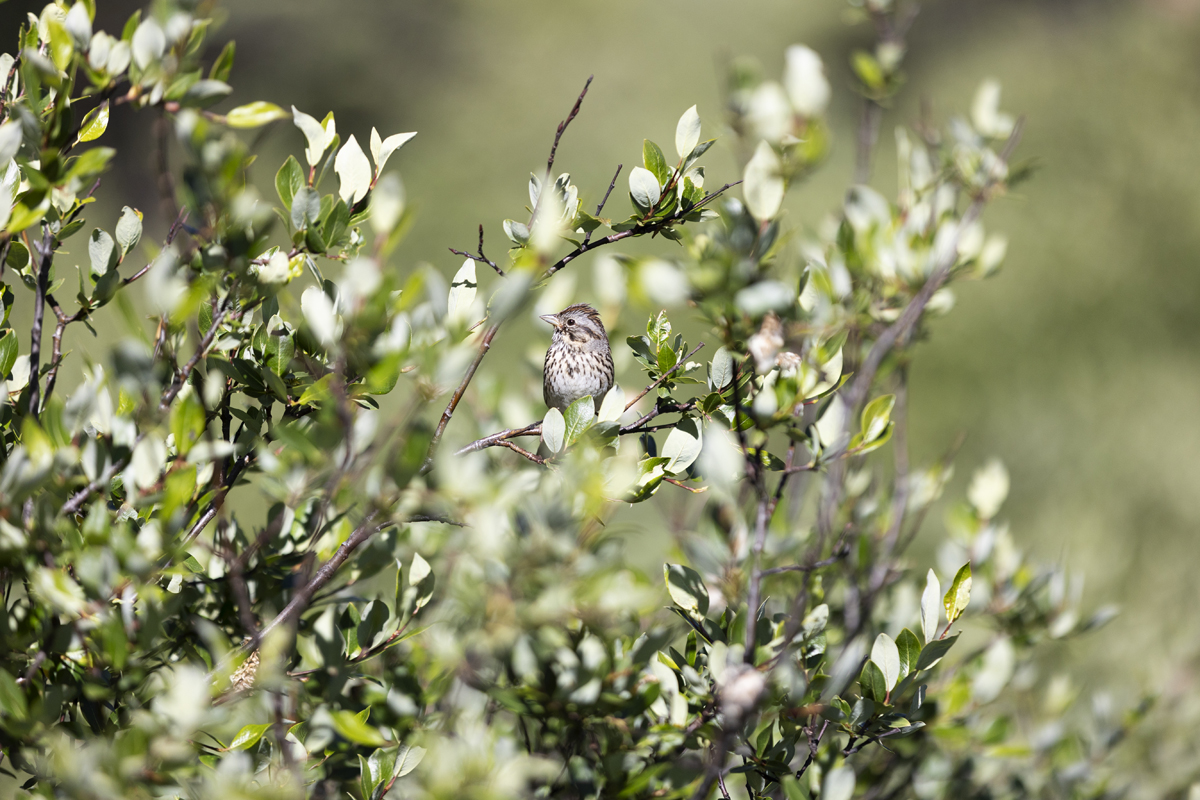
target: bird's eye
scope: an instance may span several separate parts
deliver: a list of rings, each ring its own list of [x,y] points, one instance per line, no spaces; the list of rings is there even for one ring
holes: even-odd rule
[[[568,318],[566,322],[567,326],[574,326],[576,323],[574,319],[572,318]]]

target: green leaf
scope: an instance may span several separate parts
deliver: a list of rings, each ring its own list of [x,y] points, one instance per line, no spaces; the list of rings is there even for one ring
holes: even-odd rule
[[[175,445],[181,455],[185,455],[204,432],[206,423],[206,417],[204,409],[195,393],[190,393],[181,399],[176,400],[171,409],[170,429],[175,438]]]
[[[424,748],[417,746],[413,746],[401,745],[397,753],[394,770],[394,777],[398,779],[405,776],[413,771],[421,762],[426,752]]]
[[[644,501],[653,496],[661,484],[665,475],[665,465],[670,461],[666,457],[651,457],[641,459],[638,464],[639,476],[637,483],[632,487],[628,495],[624,498],[626,502],[635,503]]]
[[[938,639],[926,644],[922,650],[918,659],[916,667],[917,671],[931,668],[942,658],[958,638],[958,634],[944,639]]]
[[[0,669],[0,712],[3,716],[23,721],[28,715],[28,705],[24,694],[14,679],[7,671]]]
[[[856,785],[856,777],[853,768],[848,765],[844,764],[827,772],[824,779],[820,796],[820,800],[849,800],[853,795]]]
[[[675,137],[675,142],[677,153],[681,159],[685,159],[691,154],[698,144],[701,131],[701,123],[696,106],[692,105],[681,117],[678,122]]]
[[[91,234],[88,249],[92,276],[97,278],[104,275],[118,263],[121,254],[111,236],[106,232],[100,229],[94,229]]]
[[[662,451],[662,456],[669,459],[664,471],[677,474],[685,472],[698,457],[702,448],[702,436],[695,419],[686,416],[678,422],[668,435]]]
[[[666,161],[664,154],[657,144],[646,138],[643,145],[643,157],[645,169],[649,170],[657,180],[659,186],[665,185],[671,177],[671,171]]]
[[[334,727],[338,734],[349,741],[354,743],[371,747],[382,747],[387,741],[377,729],[367,724],[365,720],[347,710],[336,710],[330,712]]]
[[[125,206],[123,208],[115,229],[115,237],[121,249],[121,257],[122,259],[139,243],[142,230],[142,214],[138,210]]]
[[[635,167],[630,173],[629,180],[630,194],[636,207],[643,212],[647,212],[657,204],[661,196],[661,186],[653,173],[641,167]]]
[[[785,185],[782,175],[782,165],[778,156],[769,143],[764,140],[759,142],[757,149],[745,168],[743,178],[743,196],[747,208],[757,221],[762,222],[774,218],[780,209],[785,193]]]
[[[238,733],[230,744],[227,750],[246,750],[258,743],[269,728],[271,727],[272,723],[265,723],[263,724],[253,724],[244,726]]]
[[[886,76],[879,62],[868,52],[861,50],[856,50],[851,56],[851,65],[854,72],[868,90],[872,93],[876,92],[884,86]]]
[[[921,608],[921,623],[924,639],[927,644],[936,638],[940,615],[940,606],[939,602],[941,593],[939,580],[933,570],[929,569],[927,575],[927,583],[922,595]]]
[[[528,243],[530,236],[530,232],[527,225],[510,219],[503,220],[503,226],[506,236],[515,244],[519,246],[524,246]]]
[[[887,681],[881,669],[872,659],[866,663],[860,676],[860,683],[867,694],[878,703],[886,702],[888,690]]]
[[[235,42],[231,40],[225,46],[213,64],[209,74],[211,80],[227,82],[229,78],[233,65],[236,48]]]
[[[895,686],[900,677],[900,657],[897,645],[887,633],[879,633],[873,645],[871,655],[871,660],[879,669],[883,677],[886,692],[890,692]]]
[[[949,589],[943,599],[943,604],[949,625],[960,617],[969,604],[972,579],[972,573],[969,561],[958,571]]]
[[[870,443],[880,438],[886,430],[890,422],[890,415],[895,402],[895,396],[890,394],[878,397],[871,401],[864,409],[861,416],[862,439],[864,443]]]
[[[376,129],[372,128],[370,144],[372,156],[376,166],[375,170],[377,176],[381,173],[387,161],[394,152],[418,134],[414,132],[402,133],[390,136],[385,139],[381,139]]]
[[[81,126],[79,137],[79,142],[86,142],[94,140],[104,133],[108,125],[110,114],[110,102],[106,99],[102,104],[93,109],[85,116]]]
[[[709,595],[703,580],[697,571],[685,566],[674,564],[664,564],[664,579],[669,593],[674,603],[694,618],[703,618],[709,608]]]
[[[266,366],[276,375],[281,376],[288,370],[295,351],[295,347],[293,335],[284,324],[279,316],[275,315],[266,323],[263,344]]]
[[[290,211],[290,217],[293,227],[298,231],[307,229],[320,218],[321,196],[311,187],[302,185],[300,189],[295,193]]]
[[[921,643],[918,637],[910,629],[904,628],[896,639],[900,665],[899,675],[902,679],[913,670],[921,652]]]
[[[353,135],[348,140],[337,153],[334,163],[334,168],[339,180],[339,197],[349,206],[353,206],[364,197],[371,187],[373,173],[370,163]]]
[[[727,348],[721,347],[714,355],[708,370],[708,384],[710,389],[714,391],[720,391],[729,385],[733,379],[734,358]]]
[[[19,346],[16,333],[11,329],[6,329],[0,339],[0,379],[6,378],[11,372],[18,356]]]
[[[71,161],[66,176],[67,180],[74,178],[84,179],[100,173],[105,169],[108,163],[116,153],[115,149],[104,147],[93,147]]]
[[[275,185],[278,195],[284,207],[291,212],[293,198],[305,184],[305,177],[301,167],[295,157],[289,155],[287,159],[276,174]]]
[[[790,774],[786,774],[782,776],[781,785],[783,789],[785,800],[810,800],[810,795],[807,789],[794,777]]]
[[[558,453],[563,449],[566,435],[566,425],[562,413],[556,408],[550,408],[542,421],[542,440],[551,453]]]
[[[564,415],[565,432],[564,439],[564,447],[571,447],[592,424],[595,418],[595,407],[594,400],[590,394],[575,400],[569,407]]]
[[[231,127],[241,129],[250,129],[259,127],[281,119],[285,119],[289,116],[287,111],[272,103],[261,101],[257,101],[237,107],[225,115],[226,124]]]
[[[416,590],[413,602],[415,611],[425,606],[432,597],[435,583],[435,578],[427,561],[418,553],[414,553],[409,574],[409,585]]]

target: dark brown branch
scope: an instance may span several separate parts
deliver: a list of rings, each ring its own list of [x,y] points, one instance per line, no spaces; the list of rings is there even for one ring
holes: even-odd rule
[[[546,170],[547,175],[551,174],[556,154],[557,148],[563,134],[568,126],[576,117],[581,109],[581,105],[594,78],[594,75],[590,75],[569,114],[558,126],[552,147],[548,158]]]
[[[160,402],[160,409],[164,410],[168,408],[186,382],[190,374],[200,359],[206,354],[226,316],[230,312],[237,289],[237,281],[231,287],[214,315],[210,329],[204,335],[196,350],[175,379],[170,387],[164,394]]]
[[[21,54],[17,54],[8,72],[2,87],[0,87],[0,115],[7,116],[7,107],[6,100],[19,67],[22,62]]]
[[[667,227],[683,220],[686,216],[703,207],[732,187],[739,185],[742,181],[736,181],[725,185],[704,197],[694,205],[686,209],[682,208],[670,216],[663,219],[639,225],[629,230],[616,232],[593,242],[585,242],[548,268],[543,277],[549,277],[583,254],[599,247],[629,238],[647,234],[655,234]]]
[[[850,553],[848,549],[843,548],[832,556],[810,564],[798,565],[791,565],[776,567],[759,571],[760,576],[766,576],[778,574],[786,572],[811,572],[834,564],[846,557]]]
[[[45,225],[41,244],[39,248],[40,263],[36,283],[34,305],[34,315],[31,330],[31,346],[29,360],[30,365],[29,380],[30,391],[28,408],[30,416],[36,420],[38,416],[40,400],[40,354],[46,294],[48,290],[49,274],[52,265],[55,246],[55,238],[50,230],[49,225]]]
[[[548,158],[543,188],[551,181],[552,171],[558,145],[566,129],[579,113],[583,100],[594,77],[592,74],[587,80],[581,92],[567,117],[558,125],[550,153]],[[528,225],[529,230],[532,231],[540,209],[542,205],[541,200],[544,195],[539,194],[538,201],[533,208]]]
[[[481,223],[479,226],[479,235],[478,252],[474,254],[465,251],[461,251],[454,248],[447,248],[454,254],[477,261],[481,261],[489,266],[503,278],[506,273],[493,261],[487,258],[484,254],[483,248],[484,236],[484,228]]]
[[[92,493],[109,484],[114,476],[128,465],[130,458],[124,458],[110,465],[97,479],[75,494],[63,507],[61,511],[62,515],[69,515],[78,512]],[[134,443],[134,449],[143,438],[145,434],[139,434]]]
[[[337,571],[354,552],[358,548],[375,534],[393,524],[389,521],[376,522],[379,511],[373,511],[365,517],[347,539],[338,548],[330,559],[318,569],[316,573],[296,594],[284,609],[269,623],[262,630],[260,636],[266,636],[277,627],[294,622],[307,607],[312,597],[333,578]]]
[[[602,199],[596,209],[595,216],[599,217],[615,186],[616,181],[624,165],[619,163],[608,188]],[[583,242],[585,245],[590,241],[593,231],[588,231],[585,236]]]
[[[490,348],[492,342],[499,329],[499,322],[491,326],[486,330],[481,338],[478,352],[451,398],[439,421],[431,441],[426,461],[423,467],[423,471],[427,471],[432,468],[433,460],[437,447],[446,428],[481,362]]]
[[[541,465],[545,465],[546,459],[530,452],[522,448],[509,440],[499,441],[498,445],[509,449],[515,452],[534,463]]]

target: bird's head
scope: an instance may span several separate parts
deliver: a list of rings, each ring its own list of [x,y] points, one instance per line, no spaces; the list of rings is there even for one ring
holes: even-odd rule
[[[555,314],[544,315],[540,317],[554,327],[554,340],[564,342],[581,349],[589,349],[593,345],[607,344],[607,335],[603,324],[597,311],[587,304],[575,304]]]

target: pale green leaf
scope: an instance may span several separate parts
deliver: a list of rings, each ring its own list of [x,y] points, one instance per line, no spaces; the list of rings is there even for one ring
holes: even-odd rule
[[[227,125],[234,128],[245,129],[257,128],[275,121],[288,118],[287,112],[275,104],[264,101],[256,101],[230,110],[225,116]]]
[[[965,610],[969,604],[972,579],[972,571],[969,561],[958,571],[949,589],[943,599],[943,605],[946,612],[948,623],[953,623]]]
[[[679,119],[675,136],[675,142],[677,153],[681,159],[689,156],[698,143],[701,131],[701,123],[696,106],[692,105]]]
[[[556,408],[552,408],[547,411],[542,423],[542,440],[551,453],[556,453],[562,450],[565,442],[566,426],[562,413]]]

